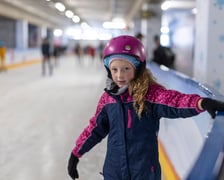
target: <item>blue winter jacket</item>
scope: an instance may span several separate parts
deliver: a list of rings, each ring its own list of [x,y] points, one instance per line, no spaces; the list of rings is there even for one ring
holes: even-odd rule
[[[147,110],[143,112],[141,118],[139,119],[133,107],[133,102],[132,98],[127,91],[120,95],[112,95],[107,92],[103,93],[99,101],[95,115],[90,120],[89,125],[84,130],[76,141],[76,145],[73,150],[73,154],[78,157],[80,157],[108,135],[107,147],[107,151],[103,169],[104,180],[161,180],[161,170],[158,155],[158,141],[159,121],[161,117],[174,118],[194,116],[201,112],[198,108],[197,104],[201,97],[194,94],[185,94],[172,90],[168,90],[156,84],[150,86],[149,90],[146,97],[145,102],[147,106]]]

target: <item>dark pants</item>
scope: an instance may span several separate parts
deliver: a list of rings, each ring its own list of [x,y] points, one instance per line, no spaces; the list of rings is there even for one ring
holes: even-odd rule
[[[46,66],[48,66],[49,74],[50,75],[54,74],[53,73],[53,67],[51,63],[50,57],[49,56],[45,56],[43,57],[42,66],[42,75],[45,75],[46,73]]]

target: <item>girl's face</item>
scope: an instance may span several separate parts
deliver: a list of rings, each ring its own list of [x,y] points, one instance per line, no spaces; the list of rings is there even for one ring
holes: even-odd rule
[[[119,86],[117,87],[123,87],[124,85],[128,85],[130,81],[134,78],[135,74],[135,67],[134,69],[133,65],[126,61],[121,59],[116,59],[118,60],[113,60],[110,65],[110,69],[112,76],[113,81]]]

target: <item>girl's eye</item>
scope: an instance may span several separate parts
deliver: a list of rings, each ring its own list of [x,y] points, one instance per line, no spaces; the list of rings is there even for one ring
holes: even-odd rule
[[[125,69],[126,71],[130,69],[129,67],[125,67]]]
[[[116,72],[118,70],[116,68],[112,68],[111,71]]]

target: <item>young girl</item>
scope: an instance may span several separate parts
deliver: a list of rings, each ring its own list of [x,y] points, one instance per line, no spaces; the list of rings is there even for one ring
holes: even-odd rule
[[[104,50],[104,64],[108,74],[108,79],[106,88],[99,101],[95,114],[90,120],[89,124],[84,130],[76,141],[76,145],[72,151],[68,165],[68,172],[73,180],[79,177],[77,169],[79,158],[87,152],[108,135],[107,150],[103,171],[104,180],[161,180],[161,170],[158,156],[158,140],[159,122],[161,117],[172,118],[182,118],[194,116],[206,110],[211,114],[213,119],[217,111],[224,111],[224,103],[208,98],[203,98],[195,94],[184,94],[174,90],[168,90],[157,83],[151,73],[146,67],[146,57],[144,48],[142,44],[139,40],[131,36],[124,35],[113,38],[109,41]]]

